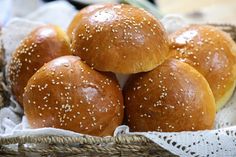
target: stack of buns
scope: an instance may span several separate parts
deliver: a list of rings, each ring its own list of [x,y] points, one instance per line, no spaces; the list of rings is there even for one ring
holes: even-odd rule
[[[37,28],[24,40],[14,53],[8,68],[8,76],[12,93],[23,108],[31,128],[52,127],[75,131],[80,133],[98,136],[112,135],[117,126],[123,124],[128,125],[132,131],[163,131],[168,132],[212,129],[217,109],[224,105],[230,97],[235,86],[236,70],[236,61],[235,44],[228,35],[213,27],[201,25],[192,25],[168,36],[160,21],[144,10],[125,4],[101,4],[89,6],[79,11],[69,26],[66,34],[56,26],[48,25]],[[115,74],[131,74],[122,91]]]

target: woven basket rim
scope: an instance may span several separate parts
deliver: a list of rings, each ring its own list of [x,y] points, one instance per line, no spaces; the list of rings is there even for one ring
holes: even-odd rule
[[[140,135],[131,135],[126,134],[117,136],[113,136],[101,137],[84,135],[77,137],[66,136],[60,135],[45,135],[41,134],[36,137],[33,135],[22,135],[11,137],[0,137],[0,144],[5,145],[21,143],[21,144],[30,143],[36,143],[53,144],[51,143],[58,144],[76,144],[74,143],[83,144],[97,144],[102,143],[107,144],[113,142],[121,144],[124,143],[122,144],[142,143],[153,143],[153,142],[144,136]]]

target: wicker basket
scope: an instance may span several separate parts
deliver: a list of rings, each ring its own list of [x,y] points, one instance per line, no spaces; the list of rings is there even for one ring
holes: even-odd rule
[[[25,156],[29,153],[34,153],[43,156],[51,156],[49,157],[58,156],[68,157],[83,156],[144,156],[171,157],[175,155],[143,136],[137,135],[122,135],[115,137],[103,137],[105,138],[88,136],[76,137],[54,136],[48,136],[42,135],[36,138],[29,136],[18,136],[10,138],[0,138],[0,156],[7,156],[11,157],[16,156]],[[3,74],[3,69],[0,74],[0,80],[1,84],[0,89],[0,105],[6,104],[4,103],[9,100],[9,95],[5,88]],[[223,24],[210,24],[222,29],[224,31],[229,33],[236,42],[236,26]],[[0,64],[4,69],[3,49],[1,49],[0,60]],[[16,144],[16,148],[9,147],[7,146],[11,144]],[[38,144],[36,145],[30,147],[26,147],[26,144]]]

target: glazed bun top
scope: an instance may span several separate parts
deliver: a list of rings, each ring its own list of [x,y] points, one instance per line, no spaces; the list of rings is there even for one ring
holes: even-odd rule
[[[8,66],[7,73],[12,92],[18,102],[22,105],[23,101],[22,95],[24,92],[24,88],[32,75],[42,66],[49,61],[60,56],[68,55],[71,54],[69,40],[65,32],[58,27],[53,25],[45,25],[37,28],[33,31],[22,41],[20,45],[13,54],[13,55]]]
[[[235,86],[236,74],[236,45],[229,35],[218,29],[214,27],[205,25],[192,25],[181,29],[174,33],[170,35],[171,41],[171,51],[174,57],[189,64],[198,70],[207,80],[214,94],[218,110],[225,104],[230,97],[233,92]]]
[[[130,77],[125,86],[124,90],[126,119],[131,131],[159,131],[167,132],[199,130],[212,129],[214,122],[216,109],[214,97],[207,81],[199,72],[189,65],[178,60],[174,59],[169,59],[150,72],[137,74]]]
[[[90,67],[82,62],[79,57],[73,56],[64,56],[55,59],[47,63],[34,74],[28,82],[24,95],[24,101],[25,113],[31,127],[33,128],[52,127],[75,131],[80,133],[98,136],[103,136],[112,135],[116,127],[122,123],[123,117],[123,99],[121,90],[114,75],[110,74],[101,73],[91,69]]]
[[[108,5],[90,12],[85,12],[81,18],[77,18],[77,27],[74,29],[72,37],[72,44],[73,54],[80,56],[82,60],[86,61],[86,63],[98,70],[103,71],[108,71],[126,74],[142,72],[151,70],[163,62],[169,54],[168,40],[166,32],[160,22],[150,14],[143,10],[129,5],[125,5],[123,4],[119,5],[112,4],[114,5]]]
[[[67,30],[67,33],[70,39],[72,38],[72,35],[74,30],[77,26],[78,25],[78,21],[84,17],[85,17],[92,12],[98,9],[105,7],[107,5],[113,5],[111,4],[107,3],[109,4],[98,4],[90,5],[84,8],[77,13],[74,17],[69,26]]]

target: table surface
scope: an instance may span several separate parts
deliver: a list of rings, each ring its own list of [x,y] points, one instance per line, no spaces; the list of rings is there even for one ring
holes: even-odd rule
[[[183,15],[189,20],[192,22],[197,22],[201,23],[204,22],[227,23],[236,24],[236,0],[156,0],[159,1],[159,4],[162,12],[166,14],[173,13],[177,13]]]

